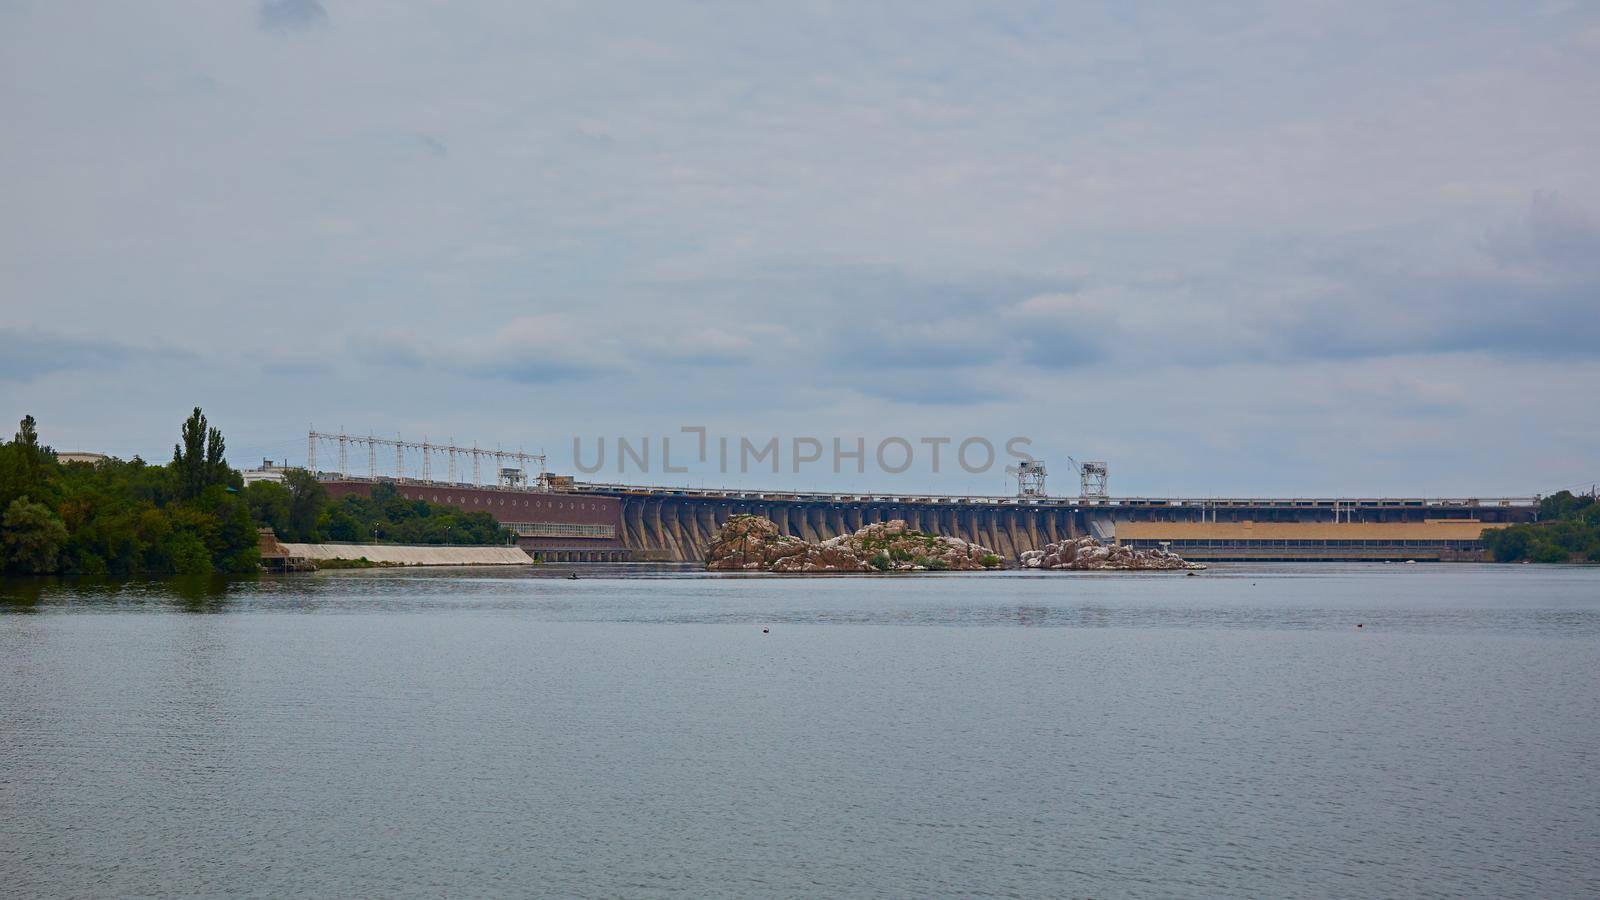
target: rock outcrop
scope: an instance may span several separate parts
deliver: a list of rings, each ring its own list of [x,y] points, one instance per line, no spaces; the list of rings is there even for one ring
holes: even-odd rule
[[[862,573],[900,571],[988,570],[1002,568],[1003,560],[990,549],[955,538],[943,537],[909,530],[903,519],[873,524],[846,535],[819,542],[810,542],[781,533],[777,525],[766,518],[739,514],[727,520],[706,550],[705,564],[708,570],[745,571],[766,571],[784,573]]]
[[[1043,549],[1025,551],[1021,555],[1022,567],[1029,568],[1071,570],[1164,570],[1205,569],[1204,565],[1189,562],[1165,549],[1136,550],[1120,545],[1106,545],[1089,536],[1047,544]]]

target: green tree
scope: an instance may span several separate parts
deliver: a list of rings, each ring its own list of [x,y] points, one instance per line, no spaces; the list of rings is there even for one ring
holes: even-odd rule
[[[306,542],[315,542],[322,539],[317,526],[330,501],[326,488],[308,471],[297,469],[287,473],[286,482],[290,498],[286,533],[282,535],[293,541]]]
[[[1528,530],[1522,527],[1498,529],[1485,529],[1482,539],[1492,558],[1498,562],[1513,562],[1528,556],[1530,541]]]
[[[52,495],[48,482],[52,470],[58,468],[51,450],[39,442],[35,418],[31,415],[27,415],[21,420],[19,430],[12,441],[0,446],[0,510],[7,509],[16,499],[26,496],[38,502],[50,502]]]
[[[270,528],[279,536],[289,539],[292,502],[291,490],[284,484],[268,481],[257,481],[246,486],[243,495],[254,521],[258,526]]]
[[[1579,495],[1563,490],[1540,500],[1539,522],[1485,530],[1482,540],[1494,560],[1501,562],[1527,561],[1554,563],[1584,560],[1600,561],[1600,502],[1593,496]]]
[[[183,531],[174,533],[170,538],[166,550],[171,572],[181,575],[193,575],[210,574],[214,571],[211,556],[202,538],[194,532]]]
[[[170,466],[150,465],[136,457],[129,461],[111,459],[93,466],[63,466],[40,440],[34,419],[24,417],[14,439],[0,444],[0,570],[123,576],[141,573],[245,573],[259,570],[258,522],[290,540],[391,541],[413,543],[501,544],[511,535],[486,512],[466,512],[450,506],[406,498],[391,485],[376,485],[371,497],[348,496],[335,503],[311,472],[291,471],[283,485],[264,482],[247,487],[225,460],[225,440],[196,407],[183,425]]]
[[[179,496],[184,499],[194,499],[214,484],[222,483],[229,473],[224,457],[224,439],[218,429],[209,427],[200,407],[195,407],[183,426],[181,443],[175,444],[172,468],[177,476]]]
[[[216,545],[211,548],[213,566],[216,571],[228,574],[244,574],[260,570],[259,537],[247,504],[234,493],[223,493],[214,504],[212,512],[219,522]]]
[[[66,526],[56,514],[42,504],[19,498],[9,505],[0,524],[0,547],[4,553],[4,565],[7,570],[23,574],[52,574],[59,571],[62,549],[69,537]]]

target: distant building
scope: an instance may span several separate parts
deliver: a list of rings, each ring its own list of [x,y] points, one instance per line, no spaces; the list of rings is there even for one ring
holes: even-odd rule
[[[93,465],[110,458],[105,454],[87,451],[67,451],[55,453],[57,460],[61,463],[87,463]]]
[[[282,483],[286,482],[286,473],[289,467],[276,465],[272,459],[264,459],[260,468],[244,470],[240,473],[246,486],[256,482],[264,481],[269,482]]]

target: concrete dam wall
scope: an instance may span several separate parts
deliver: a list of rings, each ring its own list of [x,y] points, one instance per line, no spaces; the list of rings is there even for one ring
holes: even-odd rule
[[[783,532],[810,541],[824,540],[876,522],[903,518],[913,529],[983,545],[1014,562],[1024,551],[1088,534],[1108,543],[1134,540],[1146,548],[1168,543],[1206,559],[1474,559],[1481,550],[1480,534],[1484,529],[1533,519],[1538,506],[1524,500],[1334,499],[1115,499],[1102,501],[1037,498],[789,496],[730,492],[677,493],[673,491],[588,485],[584,491],[617,499],[619,535],[632,560],[699,561],[716,531],[733,515],[752,514],[773,520]]]
[[[621,499],[621,535],[633,558],[699,562],[716,531],[733,515],[752,514],[773,520],[784,533],[815,542],[857,530],[868,524],[903,518],[912,529],[961,539],[991,548],[1008,559],[1016,559],[1022,551],[1086,532],[1082,511],[1064,506],[1025,507],[975,504],[969,505],[870,501],[831,503],[800,501],[623,495]]]
[[[523,549],[513,546],[474,546],[351,544],[318,544],[283,542],[282,547],[292,556],[316,561],[323,560],[356,560],[364,558],[371,562],[386,565],[425,566],[487,565],[531,565],[534,561]]]
[[[393,483],[399,495],[491,514],[515,534],[518,545],[536,560],[557,562],[700,561],[715,532],[733,515],[752,514],[773,520],[785,534],[812,541],[825,540],[876,522],[904,519],[913,529],[982,545],[1015,562],[1023,551],[1087,534],[1106,542],[1136,542],[1142,549],[1170,543],[1174,549],[1207,559],[1343,559],[1476,558],[1483,528],[1534,520],[1539,509],[1536,498],[1080,498],[830,494],[579,483],[555,492],[413,481]],[[332,494],[369,493],[377,480],[323,476]],[[1391,526],[1406,524],[1426,527],[1401,531]]]

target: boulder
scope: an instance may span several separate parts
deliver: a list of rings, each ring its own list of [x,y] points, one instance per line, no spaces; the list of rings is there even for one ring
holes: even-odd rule
[[[1203,564],[1191,563],[1165,549],[1137,550],[1121,545],[1106,545],[1089,535],[1047,544],[1044,548],[1025,551],[1021,554],[1021,564],[1026,568],[1066,570],[1197,570],[1206,568]]]
[[[730,570],[767,570],[778,560],[802,552],[808,545],[798,538],[782,534],[775,523],[768,519],[751,515],[735,515],[728,520],[714,537],[706,552],[707,569]]]
[[[781,533],[774,522],[751,514],[731,517],[714,537],[706,552],[705,565],[708,570],[795,573],[850,573],[1000,569],[1004,561],[990,549],[955,538],[937,536],[910,530],[903,519],[868,525],[852,533],[813,543]]]

